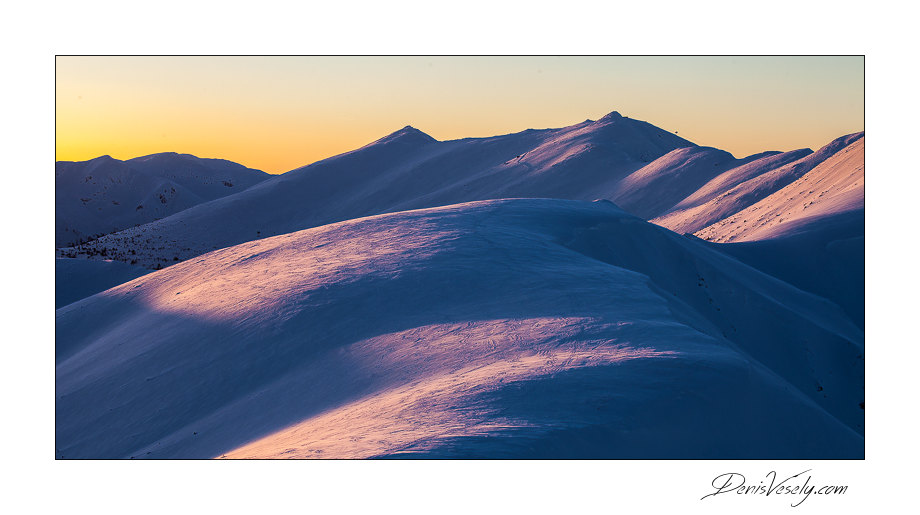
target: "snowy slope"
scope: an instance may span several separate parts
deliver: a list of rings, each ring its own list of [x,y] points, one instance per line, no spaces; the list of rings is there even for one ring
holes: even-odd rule
[[[149,273],[148,269],[119,262],[96,260],[57,258],[55,262],[55,308],[61,307]]]
[[[738,161],[728,152],[708,147],[689,147],[672,151],[618,182],[614,192],[609,196],[618,206],[644,219],[652,218],[665,212],[686,197],[692,194],[714,177],[729,169],[735,168],[763,156],[757,154]]]
[[[56,246],[60,247],[171,215],[194,205],[244,189],[266,178],[267,174],[225,161],[200,159],[190,155],[157,154],[122,162],[107,156],[81,162],[57,161],[55,168],[55,202]]]
[[[746,191],[757,191],[760,183],[757,178],[775,170],[782,169],[789,163],[797,161],[813,153],[808,148],[784,153],[771,154],[726,171],[711,180],[668,210],[665,214],[651,219],[652,222],[682,234],[691,233],[713,223],[746,207],[745,202],[756,202],[757,198],[751,195],[741,195]]]
[[[675,210],[683,209],[703,204],[715,198],[721,194],[748,180],[752,179],[774,169],[780,168],[792,162],[797,161],[814,153],[809,149],[800,149],[795,151],[783,152],[766,152],[749,157],[744,164],[731,168],[725,172],[718,175],[674,206]]]
[[[57,310],[56,455],[63,458],[290,457],[606,457],[858,458],[863,456],[863,335],[835,305],[752,269],[694,239],[682,237],[627,214],[607,202],[522,199],[480,202],[363,218],[251,242],[207,253]]]
[[[863,137],[863,133],[856,133],[838,138],[818,150],[786,164],[781,164],[790,158],[806,153],[808,149],[782,154],[774,158],[750,163],[753,168],[743,167],[729,171],[713,180],[675,206],[671,211],[652,220],[656,224],[666,227],[679,233],[693,233],[727,218],[751,206],[795,181],[822,163],[844,150],[847,146]]]
[[[444,205],[467,201],[512,197],[545,197],[590,200],[601,198],[626,176],[676,148],[690,147],[694,144],[642,121],[630,119],[613,112],[597,121],[588,121],[561,129],[529,130],[509,135],[440,142],[410,126],[359,149],[276,176],[238,194],[202,204],[171,217],[100,239],[73,252],[92,255],[106,249],[106,255],[128,257],[128,249],[135,250],[140,263],[149,267],[169,265],[177,256],[180,261],[208,251],[264,237],[373,214]]]
[[[147,175],[162,177],[181,185],[205,200],[211,200],[244,190],[268,178],[269,174],[230,161],[219,159],[201,158],[188,154],[170,153],[155,154],[134,158],[124,162],[131,167]]]
[[[738,259],[745,263],[801,289],[826,298],[838,304],[860,328],[864,327],[865,307],[865,214],[863,208],[826,217],[801,226],[799,232],[763,240],[724,244],[713,244],[717,249]]]
[[[89,239],[107,233],[167,216],[201,202],[201,198],[176,183],[160,177],[141,174],[124,163],[107,155],[84,162],[56,162],[55,204],[56,246],[60,247],[75,241]]]
[[[819,223],[823,218],[863,209],[864,203],[864,139],[861,133],[857,139],[825,160],[794,181],[751,206],[698,231],[696,235],[709,241],[720,242],[747,241],[769,239],[807,229],[810,224]]]

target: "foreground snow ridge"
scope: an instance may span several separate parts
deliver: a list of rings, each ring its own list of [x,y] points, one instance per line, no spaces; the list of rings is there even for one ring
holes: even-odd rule
[[[503,199],[372,216],[253,241],[204,254],[57,309],[56,454],[59,458],[358,458],[387,457],[514,458],[858,458],[863,456],[863,334],[835,305],[754,270],[694,239],[683,237],[627,214],[611,203],[538,199]]]

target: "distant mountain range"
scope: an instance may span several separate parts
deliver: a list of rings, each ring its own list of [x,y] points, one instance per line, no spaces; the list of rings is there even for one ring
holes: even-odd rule
[[[153,221],[179,212],[197,204],[239,192],[269,177],[266,173],[224,160],[199,158],[186,154],[160,153],[123,161],[104,156],[82,162],[56,162],[55,178],[56,182],[55,201],[56,246],[60,247],[90,240],[109,233]]]
[[[805,149],[785,153],[766,152],[738,160],[726,152],[694,144],[647,123],[613,114],[561,129],[529,130],[511,135],[440,142],[409,126],[359,149],[266,179],[261,173],[257,186],[196,205],[162,219],[110,235],[66,251],[73,255],[103,255],[153,268],[193,257],[207,251],[273,235],[369,215],[495,198],[558,198],[578,200],[608,199],[629,212],[680,232],[698,232],[749,207],[771,195],[862,138],[862,133],[842,137],[815,153]],[[722,229],[711,228],[702,237],[723,241]],[[736,222],[731,240],[739,239]],[[236,178],[242,189],[250,184]],[[134,250],[130,258],[123,251]]]
[[[161,154],[121,162],[105,157],[81,163],[58,163],[58,205],[70,205],[73,209],[58,208],[58,241],[77,234],[99,233],[116,226],[126,229],[73,246],[61,245],[57,256],[109,259],[157,269],[218,249],[253,240],[364,216],[485,199],[534,197],[582,200],[607,199],[633,214],[680,233],[691,233],[713,242],[734,242],[781,237],[787,232],[801,231],[818,222],[832,232],[838,214],[852,226],[850,212],[863,213],[863,132],[842,136],[818,150],[769,151],[739,159],[721,150],[699,146],[652,125],[614,113],[561,129],[528,130],[510,135],[440,142],[409,126],[360,148],[274,177],[224,161],[199,159],[189,155]],[[817,261],[814,269],[803,270],[796,277],[828,273]],[[132,200],[110,205],[105,200],[138,192]],[[820,292],[842,302],[825,287]],[[83,206],[79,198],[94,198]],[[100,191],[92,195],[81,187]],[[806,283],[796,283],[811,292]]]

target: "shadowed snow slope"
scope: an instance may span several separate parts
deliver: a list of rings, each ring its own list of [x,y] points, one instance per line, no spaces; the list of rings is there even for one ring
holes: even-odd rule
[[[202,159],[186,154],[163,153],[122,161],[105,156],[82,162],[57,161],[55,176],[56,246],[62,246],[171,215],[194,205],[240,191],[268,177],[264,172],[250,169],[228,161],[213,159]]]
[[[680,236],[627,214],[610,203],[512,198],[374,216],[254,241],[211,252],[139,278],[57,310],[56,456],[66,458],[345,457],[689,458],[858,458],[863,456],[863,335],[834,304],[781,282],[710,248],[708,243]]]
[[[125,282],[150,272],[150,270],[120,262],[80,259],[56,258],[55,263],[55,307],[58,308]]]
[[[798,229],[782,236],[765,240],[713,245],[718,249],[756,268],[806,291],[825,297],[841,306],[859,327],[864,327],[865,305],[865,216],[863,208],[831,216],[818,218],[799,225]]]
[[[137,253],[129,257],[148,267],[170,264],[176,256],[181,261],[211,250],[270,236],[364,216],[478,200],[515,197],[545,197],[590,200],[607,197],[621,179],[670,151],[695,144],[645,122],[626,118],[614,112],[596,121],[588,121],[561,129],[532,130],[501,136],[440,142],[409,126],[361,148],[273,177],[241,193],[199,205],[175,215],[138,228],[131,228],[74,250],[78,254],[94,254],[106,248],[106,256],[126,256],[129,249]]]
[[[246,167],[237,163],[221,159],[199,158],[193,155],[168,152],[149,155],[128,160],[124,162],[144,174],[163,177],[183,186],[206,201],[233,194],[250,187],[270,177],[267,173]]]

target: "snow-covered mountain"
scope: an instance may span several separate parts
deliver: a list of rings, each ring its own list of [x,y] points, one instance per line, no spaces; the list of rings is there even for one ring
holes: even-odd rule
[[[56,163],[55,178],[55,238],[57,247],[67,246],[112,232],[165,217],[197,204],[243,190],[267,178],[269,174],[227,161],[214,159],[202,159],[186,154],[165,153],[151,155],[123,161],[104,156],[81,162],[60,161]]]
[[[735,241],[746,217],[735,216],[803,177],[862,138],[862,132],[839,138],[816,152],[804,149],[784,153],[769,151],[739,159],[724,151],[696,145],[652,125],[613,112],[602,118],[559,129],[530,130],[508,135],[441,142],[409,126],[360,148],[268,179],[245,191],[196,205],[168,217],[58,252],[62,256],[83,256],[134,262],[148,268],[161,268],[218,248],[362,216],[486,199],[538,197],[583,200],[610,199],[629,212],[680,233],[693,232],[712,241]],[[139,158],[126,163],[164,176],[161,166],[142,165],[151,159]],[[198,193],[195,185],[182,181],[190,172],[165,175]],[[170,164],[184,157],[173,154],[151,156]],[[735,237],[722,236],[729,226]],[[856,157],[845,164],[854,167]],[[838,174],[830,179],[846,179]],[[172,164],[172,170],[184,170]]]
[[[129,166],[147,175],[166,178],[188,189],[204,200],[211,200],[236,193],[267,179],[270,175],[259,170],[252,169],[231,161],[221,159],[201,158],[192,155],[168,152],[139,157],[125,161]]]
[[[787,230],[839,213],[842,206],[862,217],[862,132],[841,137],[815,152],[805,149],[782,153],[766,152],[738,159],[721,150],[697,146],[643,122],[625,118],[614,112],[595,122],[590,120],[564,129],[531,130],[503,136],[440,142],[409,126],[357,150],[264,181],[260,187],[210,203],[201,203],[201,198],[221,195],[230,188],[213,177],[224,176],[240,188],[266,176],[225,161],[199,159],[189,155],[157,154],[122,162],[103,157],[86,163],[57,163],[60,169],[78,165],[86,173],[82,186],[95,189],[97,181],[116,185],[107,193],[144,191],[162,187],[165,192],[147,213],[125,213],[117,200],[107,207],[93,200],[74,217],[58,208],[58,226],[90,221],[96,227],[128,224],[144,216],[174,209],[183,211],[168,218],[57,252],[60,257],[88,257],[101,260],[119,260],[149,269],[167,266],[217,248],[341,220],[385,212],[479,199],[532,196],[612,199],[629,212],[680,233],[691,232],[712,241],[767,240],[777,237],[775,226]],[[805,227],[814,238],[795,238],[779,243],[765,243],[761,269],[845,305],[854,320],[861,324],[862,303],[849,296],[851,286],[825,287],[843,277],[856,277],[858,270],[835,271],[814,256],[828,254],[807,242],[832,241]],[[766,263],[796,263],[796,273],[789,273]],[[810,184],[818,176],[823,189],[815,194]],[[855,247],[844,262],[857,263]],[[65,177],[71,181],[80,174],[70,173]],[[791,192],[801,184],[809,189]],[[801,201],[797,217],[792,210]],[[183,210],[191,204],[201,204],[194,209]],[[91,214],[94,205],[101,218]]]
[[[56,310],[56,456],[66,458],[344,457],[765,458],[861,458],[863,454],[863,334],[835,304],[758,271],[693,237],[684,237],[630,215],[608,202],[520,199],[477,202],[361,218],[223,248],[149,274]],[[386,175],[409,171],[385,160],[391,144],[406,145],[419,160],[429,159],[443,146],[410,132],[412,143],[399,137],[370,148]],[[287,178],[293,188],[304,175],[321,184],[318,165]],[[252,192],[209,203],[246,206]],[[249,191],[283,188],[273,179]],[[227,225],[251,214],[243,208]],[[360,174],[355,167],[341,167],[342,174]],[[203,217],[208,204],[190,209]],[[517,138],[551,137],[534,133]]]
[[[718,175],[691,194],[672,206],[665,214],[652,218],[652,222],[670,229],[681,234],[691,233],[749,206],[752,202],[756,202],[776,189],[772,181],[764,181],[765,177],[780,175],[791,168],[787,164],[797,162],[806,156],[813,155],[811,149],[801,149],[793,151],[769,155],[763,158],[730,169]]]
[[[734,170],[754,161],[758,162],[765,161],[775,153],[771,152],[755,155],[739,160],[727,152],[709,147],[689,147],[675,150],[647,165],[619,181],[614,191],[609,197],[622,208],[644,219],[653,218],[671,208],[688,196],[694,194],[714,177],[721,175],[727,170]]]
[[[362,216],[485,199],[525,197],[541,197],[589,200],[607,197],[620,180],[671,151],[696,145],[643,121],[629,119],[614,112],[596,121],[588,121],[561,129],[530,130],[502,136],[440,142],[409,126],[356,150],[273,177],[243,192],[195,206],[168,218],[110,235],[68,252],[93,255],[102,253],[138,262],[147,267],[165,266],[213,249]]]
[[[713,229],[698,233],[702,238],[728,241],[720,234],[725,231],[724,224],[733,225],[735,229],[747,223],[747,216],[732,216],[740,213],[791,184],[821,165],[849,153],[848,147],[863,139],[864,132],[839,137],[812,154],[808,149],[790,152],[753,162],[748,165],[730,170],[718,176],[664,214],[655,218],[651,221],[680,233],[694,233],[710,226],[721,225],[719,230]],[[846,163],[850,174],[863,175],[862,163],[852,159]],[[849,180],[839,174],[830,179]],[[832,165],[824,165],[823,170]]]
[[[699,230],[695,234],[704,239],[716,242],[729,242],[763,240],[796,233],[815,223],[821,223],[821,219],[855,211],[862,211],[864,206],[864,139],[860,132],[848,145],[828,157],[793,181],[761,200],[732,215]]]
[[[723,243],[719,249],[765,272],[807,291],[820,295],[840,305],[861,328],[864,324],[865,292],[864,137],[859,133],[837,140],[835,144],[847,144],[821,160],[793,181],[750,206],[697,231],[695,235],[710,241]]]

